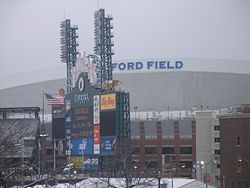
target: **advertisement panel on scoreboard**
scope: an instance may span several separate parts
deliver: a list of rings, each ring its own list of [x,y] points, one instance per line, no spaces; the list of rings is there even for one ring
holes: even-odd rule
[[[100,126],[98,125],[94,125],[94,154],[100,154]]]
[[[99,164],[99,158],[97,156],[93,156],[92,155],[88,156],[84,156],[84,169],[97,169]],[[70,163],[74,164],[77,169],[81,169],[82,168],[82,164],[83,158],[81,157],[70,157],[69,159],[69,163]]]
[[[64,117],[65,113],[65,106],[63,105],[52,105],[52,118],[55,118]]]
[[[107,94],[101,95],[101,101],[100,103],[101,107],[100,107],[102,112],[102,110],[115,110],[116,108],[116,94],[114,93],[110,94]]]
[[[90,138],[86,138],[82,139],[83,138],[73,139],[71,141],[71,146],[72,144],[71,153],[73,155],[80,155],[84,154],[85,155],[89,155],[93,154],[93,137],[88,137]],[[84,147],[84,153],[82,153],[83,149]]]
[[[100,99],[99,95],[95,95],[93,98],[93,112],[94,110],[93,115],[94,113],[93,119],[93,123],[96,124],[100,124],[100,103],[99,99],[100,101],[99,97]]]
[[[97,169],[99,166],[99,158],[96,156],[84,156],[84,169]]]
[[[101,154],[108,154],[112,152],[112,150],[113,152],[116,146],[116,137],[114,136],[104,136],[106,137],[101,137],[101,149],[100,147]]]

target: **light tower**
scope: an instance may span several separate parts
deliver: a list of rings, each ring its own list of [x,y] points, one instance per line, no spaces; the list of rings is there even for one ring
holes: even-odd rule
[[[64,63],[66,63],[67,69],[67,93],[69,93],[72,89],[73,85],[72,80],[72,67],[75,66],[76,57],[78,52],[77,51],[77,46],[79,45],[77,40],[78,36],[77,31],[78,30],[77,26],[75,26],[71,27],[69,18],[68,20],[67,18],[66,20],[61,22],[60,26],[61,28],[60,32],[61,38],[60,37],[61,49],[61,61]]]
[[[101,9],[95,12],[95,32],[94,30],[95,36],[95,44],[94,51],[96,56],[100,58],[100,61],[98,66],[97,67],[97,73],[100,77],[98,81],[97,85],[102,86],[104,81],[107,81],[112,80],[112,55],[114,55],[112,48],[114,45],[111,39],[112,39],[113,35],[112,36],[111,30],[113,27],[111,23],[112,17],[110,16],[105,16],[105,9]]]

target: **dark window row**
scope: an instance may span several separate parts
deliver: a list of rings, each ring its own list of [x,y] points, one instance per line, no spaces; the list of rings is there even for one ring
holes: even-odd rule
[[[163,147],[162,150],[162,154],[166,154],[164,155],[171,154],[176,154],[175,149],[175,147]],[[145,154],[155,154],[159,153],[157,151],[157,147],[145,147]],[[192,147],[180,147],[180,154],[192,154]],[[132,151],[132,154],[140,154],[140,148],[138,147],[134,147]]]

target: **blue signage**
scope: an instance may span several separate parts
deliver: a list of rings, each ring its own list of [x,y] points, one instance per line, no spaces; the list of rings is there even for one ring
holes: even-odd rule
[[[97,169],[99,165],[99,158],[95,156],[84,156],[84,169]]]
[[[108,154],[112,152],[115,148],[116,144],[116,140],[115,136],[104,136],[100,138],[101,145],[100,146],[100,153],[103,154]]]
[[[183,68],[183,62],[181,61],[168,61],[162,60],[160,61],[153,61],[139,62],[141,61],[135,62],[129,62],[123,63],[125,62],[117,63],[113,63],[112,65],[112,69],[114,72],[119,71],[138,71],[142,70],[146,71],[166,70],[178,70]]]
[[[93,137],[88,137],[90,138],[81,139],[83,138],[73,139],[71,141],[71,146],[72,144],[71,153],[73,155],[80,155],[84,154],[89,155],[93,154]],[[82,153],[82,148],[84,148],[84,153]]]

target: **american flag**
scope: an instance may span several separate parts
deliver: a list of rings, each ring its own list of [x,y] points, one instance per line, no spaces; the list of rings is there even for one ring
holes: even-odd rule
[[[53,95],[45,93],[46,98],[48,106],[49,105],[63,105],[64,103],[64,97],[60,95]]]

